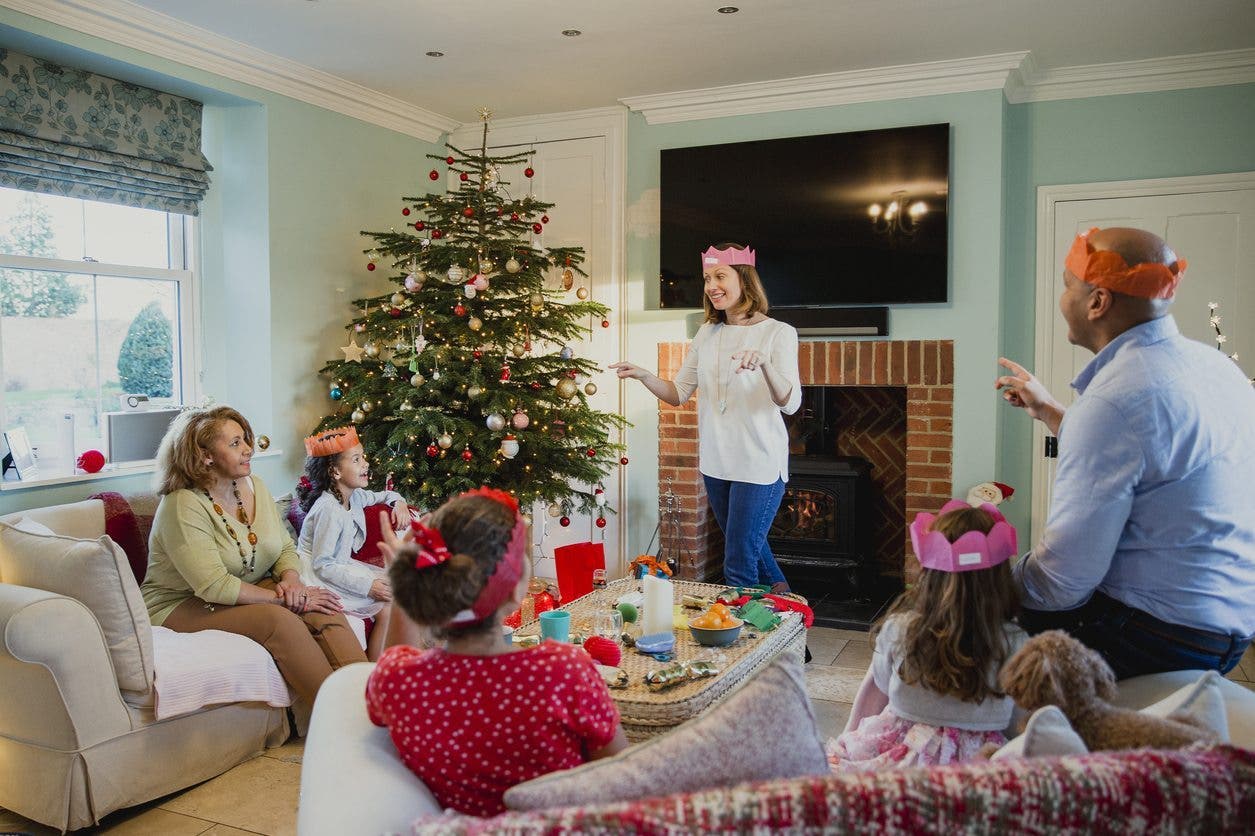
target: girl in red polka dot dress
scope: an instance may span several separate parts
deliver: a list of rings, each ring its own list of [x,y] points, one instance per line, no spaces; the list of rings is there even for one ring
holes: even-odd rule
[[[503,643],[501,622],[521,601],[527,586],[526,527],[514,499],[501,491],[478,489],[451,500],[433,514],[427,524],[413,523],[413,539],[398,540],[384,527],[394,602],[412,621],[446,640],[446,647],[425,650],[399,645],[385,650],[367,684],[366,697],[371,721],[387,728],[405,764],[423,781],[444,808],[488,817],[504,811],[503,794],[509,787],[536,777],[616,753],[627,746],[615,704],[588,654],[574,645],[550,641],[526,650]]]

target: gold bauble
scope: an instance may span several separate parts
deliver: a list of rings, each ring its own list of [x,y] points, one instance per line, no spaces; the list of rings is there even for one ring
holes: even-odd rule
[[[543,307],[544,303],[544,298],[542,294],[538,292],[535,292],[529,295],[529,303],[533,309],[539,309]]]
[[[420,387],[426,382],[424,377],[421,373],[415,372],[410,378],[409,382],[415,389]]]
[[[511,352],[515,358],[519,358],[523,357],[525,353],[525,347],[521,344],[517,344],[511,347]]]
[[[598,390],[595,383],[590,382],[585,385],[584,390],[586,394],[590,396],[595,395]]]
[[[472,316],[468,321],[468,327],[473,331],[477,331],[481,330],[483,323],[480,318]]]
[[[380,353],[380,349],[378,345],[373,342],[367,342],[363,347],[363,351],[366,356],[372,358],[377,358]]]
[[[369,401],[364,401],[361,405],[360,409],[365,413],[369,413],[373,411],[375,405]]]
[[[562,516],[563,510],[562,506],[559,503],[555,502],[549,505],[547,510],[551,517],[558,517]]]
[[[578,299],[583,300],[587,300],[589,296],[589,292],[587,288],[581,285],[576,291],[576,295]]]
[[[459,284],[461,283],[465,275],[464,271],[460,266],[454,265],[449,268],[447,272],[447,278],[450,283]]]
[[[472,385],[467,388],[466,393],[469,399],[476,399],[483,393],[483,389],[476,385]]]
[[[359,409],[352,412],[350,416],[352,422],[356,424],[364,421],[366,416],[364,412]]]
[[[406,294],[399,292],[395,292],[391,297],[392,306],[399,307],[405,304],[407,300]]]
[[[518,273],[521,268],[521,265],[519,261],[513,257],[510,257],[505,264],[505,268],[507,272],[513,274]]]
[[[448,450],[453,444],[452,438],[447,432],[439,436],[437,440],[437,445],[442,449]]]
[[[256,445],[259,450],[267,450],[270,445],[270,438],[266,435],[259,435],[256,439]]]
[[[569,399],[575,395],[577,391],[577,386],[575,382],[568,378],[563,378],[557,383],[556,390],[559,396],[565,399]]]

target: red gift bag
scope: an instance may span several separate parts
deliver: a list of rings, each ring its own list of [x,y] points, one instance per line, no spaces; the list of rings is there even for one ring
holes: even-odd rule
[[[554,551],[558,584],[561,597],[565,603],[592,592],[592,576],[594,569],[605,569],[604,543],[584,542],[557,547]]]
[[[379,516],[381,511],[390,514],[392,509],[387,504],[378,504],[364,508],[365,518],[365,540],[361,549],[351,555],[353,559],[383,568],[385,561],[384,555],[378,546],[383,538]]]

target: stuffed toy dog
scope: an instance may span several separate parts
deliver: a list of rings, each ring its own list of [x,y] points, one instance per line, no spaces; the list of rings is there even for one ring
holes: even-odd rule
[[[1115,675],[1102,656],[1059,629],[1037,634],[1004,664],[999,677],[999,685],[1021,708],[1030,713],[1046,705],[1056,705],[1091,751],[1139,748],[1180,748],[1196,742],[1214,742],[1216,733],[1184,716],[1161,718],[1112,705],[1107,701],[1117,696]]]

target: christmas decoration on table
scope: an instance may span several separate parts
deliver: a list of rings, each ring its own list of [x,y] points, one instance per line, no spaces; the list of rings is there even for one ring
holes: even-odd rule
[[[1218,311],[1220,305],[1216,302],[1211,302],[1208,304],[1209,312],[1209,323],[1215,331],[1215,339],[1218,351],[1226,352],[1224,346],[1228,339],[1222,332],[1220,327],[1221,317]],[[1236,352],[1228,355],[1235,363],[1239,363],[1239,356]],[[1255,377],[1248,377],[1248,381],[1255,386]]]
[[[100,471],[106,462],[106,457],[100,451],[93,449],[89,449],[81,454],[77,459],[76,464],[77,468],[87,473],[96,473]]]
[[[627,423],[621,416],[591,408],[587,399],[598,390],[600,367],[577,352],[580,345],[601,335],[591,329],[610,309],[590,298],[573,300],[562,288],[592,288],[581,247],[540,245],[535,237],[558,208],[534,196],[530,179],[511,185],[511,171],[533,176],[532,152],[488,153],[489,112],[483,111],[482,141],[478,150],[453,147],[429,157],[451,176],[448,191],[402,197],[404,225],[386,232],[365,232],[367,264],[374,268],[372,279],[392,282],[375,296],[356,300],[343,357],[323,365],[332,411],[320,421],[317,430],[353,420],[373,463],[371,487],[391,471],[398,491],[427,511],[462,492],[485,484],[514,494],[523,508],[557,504],[555,519],[586,515],[596,524],[614,511],[596,491],[626,458],[618,440]]]
[[[556,608],[558,604],[558,599],[556,595],[543,580],[534,577],[529,581],[527,594],[521,603],[519,608],[505,618],[503,623],[507,626],[513,628],[518,628],[521,624],[535,620],[540,613],[550,611]]]
[[[654,555],[642,554],[633,559],[629,565],[629,576],[639,579],[646,575],[672,577],[672,569],[664,562],[659,561]]]
[[[621,650],[615,641],[599,636],[589,636],[583,643],[583,648],[598,664],[610,667],[614,667],[618,665],[622,658]]]
[[[663,668],[649,671],[644,676],[645,685],[652,691],[660,691],[690,681],[701,678],[717,676],[721,670],[720,666],[715,662],[706,660],[677,661]]]
[[[998,482],[989,481],[973,486],[967,493],[966,502],[973,507],[979,507],[983,504],[999,505],[1003,501],[1010,499],[1015,492],[1011,486]]]

